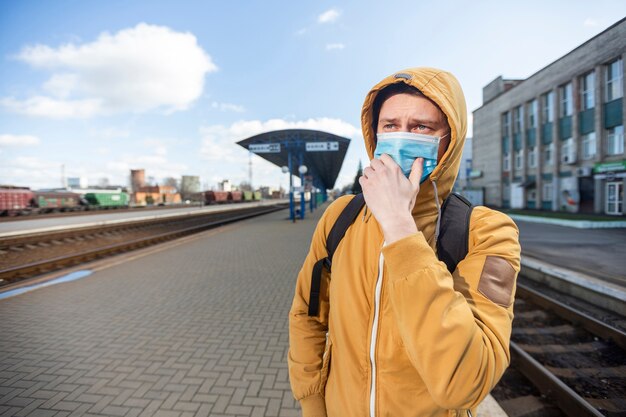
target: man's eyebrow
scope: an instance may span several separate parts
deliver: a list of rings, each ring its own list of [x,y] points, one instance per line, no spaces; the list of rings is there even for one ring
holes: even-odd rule
[[[416,123],[428,125],[437,125],[441,122],[440,121],[421,118],[411,118],[409,121],[412,123]],[[400,119],[392,117],[384,117],[379,119],[379,123],[382,122],[396,122]]]

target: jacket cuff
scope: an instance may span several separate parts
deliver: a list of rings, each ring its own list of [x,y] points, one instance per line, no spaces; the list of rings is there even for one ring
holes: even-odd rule
[[[302,410],[302,417],[327,417],[325,402],[324,397],[320,394],[313,394],[313,395],[300,399],[300,403]]]
[[[386,265],[393,280],[403,279],[415,272],[426,268],[436,264],[438,260],[434,252],[421,232],[418,232],[385,246],[382,250]]]

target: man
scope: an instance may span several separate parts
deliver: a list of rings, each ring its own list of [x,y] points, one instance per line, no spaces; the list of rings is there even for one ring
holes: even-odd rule
[[[458,81],[449,73],[431,68],[418,68],[399,72],[384,79],[368,93],[362,111],[362,126],[366,148],[372,160],[360,180],[366,205],[335,251],[332,262],[332,275],[325,272],[322,281],[319,314],[313,318],[307,315],[313,264],[326,256],[326,239],[335,221],[352,197],[342,197],[329,206],[317,226],[309,253],[299,274],[290,317],[289,371],[293,394],[300,402],[304,417],[409,416],[469,416],[498,381],[509,363],[509,351],[515,282],[519,267],[520,251],[517,228],[507,216],[484,207],[474,207],[470,219],[468,253],[451,274],[435,253],[439,227],[440,206],[451,191],[459,168],[466,131],[466,104]],[[410,154],[416,148],[420,157],[411,159]]]

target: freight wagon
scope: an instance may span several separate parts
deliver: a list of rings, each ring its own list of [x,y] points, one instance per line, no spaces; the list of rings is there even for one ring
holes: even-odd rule
[[[83,195],[83,199],[86,201],[90,209],[95,208],[110,208],[127,207],[129,204],[129,195],[124,192],[88,192]]]
[[[209,205],[210,204],[219,204],[228,203],[232,201],[232,197],[230,192],[226,191],[204,191],[205,200],[205,204]]]
[[[80,195],[72,192],[46,192],[34,191],[34,206],[38,208],[40,212],[45,213],[63,211],[84,210],[85,208],[81,203]]]
[[[25,214],[32,209],[34,194],[30,189],[19,187],[9,187],[5,188],[0,188],[0,215],[4,216],[9,215]]]

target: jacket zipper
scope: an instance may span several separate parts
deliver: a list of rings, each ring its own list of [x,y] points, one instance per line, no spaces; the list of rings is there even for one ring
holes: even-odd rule
[[[379,268],[375,291],[375,312],[372,327],[372,331],[370,347],[371,378],[370,397],[370,417],[375,417],[376,379],[376,367],[375,354],[377,338],[378,325],[380,310],[380,301],[382,288],[384,255],[383,257],[382,249],[379,258]]]

